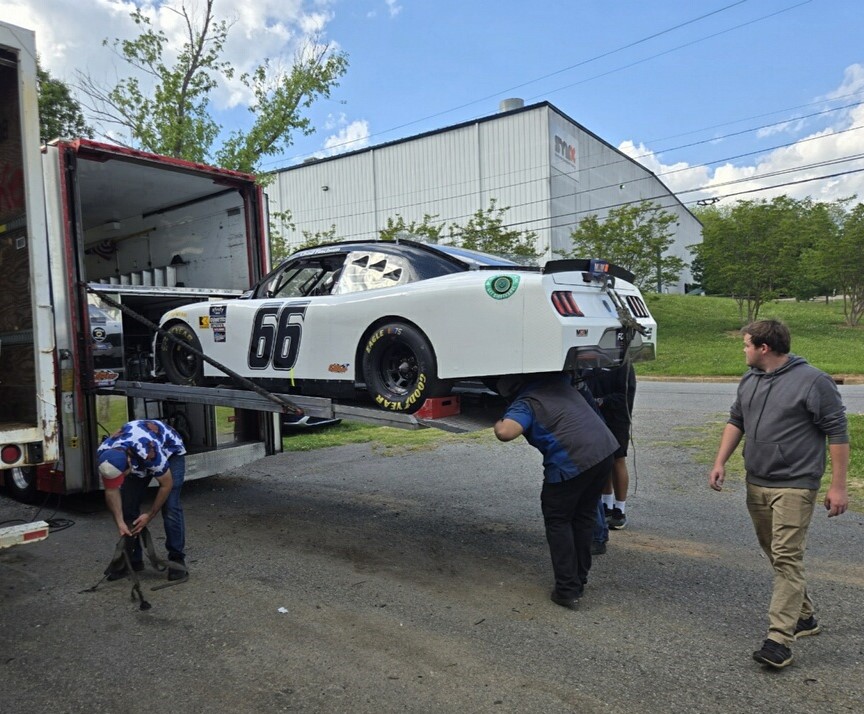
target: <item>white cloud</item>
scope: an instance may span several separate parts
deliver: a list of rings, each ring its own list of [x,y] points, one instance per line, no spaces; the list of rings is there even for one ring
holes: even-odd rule
[[[768,199],[785,194],[797,199],[811,197],[815,200],[828,202],[854,195],[858,196],[858,201],[864,201],[864,105],[857,105],[831,115],[831,126],[798,137],[793,144],[769,150],[749,164],[735,164],[728,162],[718,166],[690,165],[685,162],[665,164],[661,157],[642,144],[626,141],[619,146],[620,150],[638,161],[655,174],[689,206],[696,200],[714,197],[725,198],[729,201],[749,199]],[[864,90],[864,66],[857,64],[847,68],[841,86],[824,96],[826,100],[844,97]],[[783,132],[803,129],[801,123],[794,121],[782,125]],[[832,174],[843,174],[830,179],[810,180]]]
[[[337,127],[341,127],[337,132],[327,137],[324,142],[325,155],[330,156],[364,148],[368,146],[370,133],[368,122],[363,120],[348,121],[344,114],[337,117],[329,116],[326,125],[326,129],[331,131]]]
[[[169,50],[175,52],[183,45],[186,30],[183,19],[166,4],[152,0],[135,3],[130,0],[76,0],[73,12],[68,0],[0,0],[0,13],[4,20],[36,31],[37,49],[45,67],[57,78],[74,84],[77,71],[91,75],[98,83],[111,84],[128,73],[128,67],[110,48],[113,38],[129,39],[137,35],[137,28],[129,16],[138,3],[143,14],[150,18],[154,29],[164,31],[169,40]],[[290,66],[293,56],[306,40],[322,36],[333,16],[332,7],[336,0],[257,0],[253,3],[216,3],[217,18],[227,20],[231,26],[223,57],[235,68],[235,78],[219,87],[212,95],[213,107],[218,110],[247,103],[251,95],[237,78],[242,72],[250,72],[268,57],[272,64]],[[186,4],[191,10],[204,5],[200,1]],[[101,43],[109,38],[109,48]]]
[[[388,10],[390,17],[394,17],[401,12],[403,8],[398,0],[385,0],[388,7]]]

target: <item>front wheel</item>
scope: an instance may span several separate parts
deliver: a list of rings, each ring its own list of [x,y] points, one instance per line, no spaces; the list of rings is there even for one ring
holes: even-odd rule
[[[380,407],[393,411],[414,412],[420,408],[427,398],[447,394],[447,385],[437,378],[437,368],[433,351],[425,336],[415,328],[403,323],[389,323],[378,328],[369,335],[363,353],[362,368],[367,390]]]
[[[175,323],[165,330],[173,339],[168,336],[163,336],[160,348],[160,360],[169,381],[177,385],[203,386],[203,361],[199,354],[187,349],[186,345],[201,353],[201,344],[193,330],[186,323]]]
[[[14,467],[4,471],[5,483],[5,487],[8,494],[17,500],[24,503],[35,503],[38,494],[37,487],[36,469],[33,467]]]

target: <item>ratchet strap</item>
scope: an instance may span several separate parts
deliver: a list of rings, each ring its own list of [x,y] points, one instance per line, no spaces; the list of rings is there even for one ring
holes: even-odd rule
[[[132,566],[130,555],[131,548],[127,549],[127,543],[131,546],[132,538],[125,536],[121,536],[116,545],[111,561],[106,568],[100,581],[90,588],[81,591],[79,593],[94,592],[101,584],[105,582],[110,574],[125,568],[127,577],[131,579],[133,583],[130,598],[134,601],[139,600],[139,610],[149,610],[152,606],[144,598],[139,575]],[[145,527],[140,533],[143,547],[152,566],[159,572],[163,572],[169,569],[182,571],[183,577],[179,579],[151,587],[151,592],[184,583],[188,580],[188,572],[183,564],[164,560],[157,556],[149,530]]]

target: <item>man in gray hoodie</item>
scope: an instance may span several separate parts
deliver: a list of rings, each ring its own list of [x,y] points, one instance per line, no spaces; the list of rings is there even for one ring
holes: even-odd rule
[[[725,476],[725,464],[746,433],[744,456],[748,509],[760,544],[774,569],[774,585],[769,611],[769,631],[761,648],[752,654],[756,662],[779,669],[792,662],[791,644],[799,637],[818,634],[819,628],[804,577],[803,558],[807,532],[826,465],[826,438],[831,457],[832,479],[823,503],[830,517],[844,513],[848,504],[846,481],[849,453],[849,440],[845,410],[838,391],[831,377],[790,352],[791,338],[788,328],[776,320],[761,320],[743,328],[744,352],[749,370],[741,380],[709,478],[709,487],[720,492]]]

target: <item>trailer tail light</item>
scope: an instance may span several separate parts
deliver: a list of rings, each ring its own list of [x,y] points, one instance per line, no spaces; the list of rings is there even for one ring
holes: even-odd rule
[[[568,291],[553,291],[551,297],[553,305],[559,314],[566,317],[584,317],[584,313],[579,308],[573,296],[572,292]]]
[[[0,451],[0,460],[4,464],[8,465],[15,464],[21,459],[23,453],[19,445],[4,445]]]
[[[49,524],[44,521],[36,521],[30,523],[2,528],[0,528],[0,548],[5,548],[20,544],[40,541],[48,537],[49,533]]]

